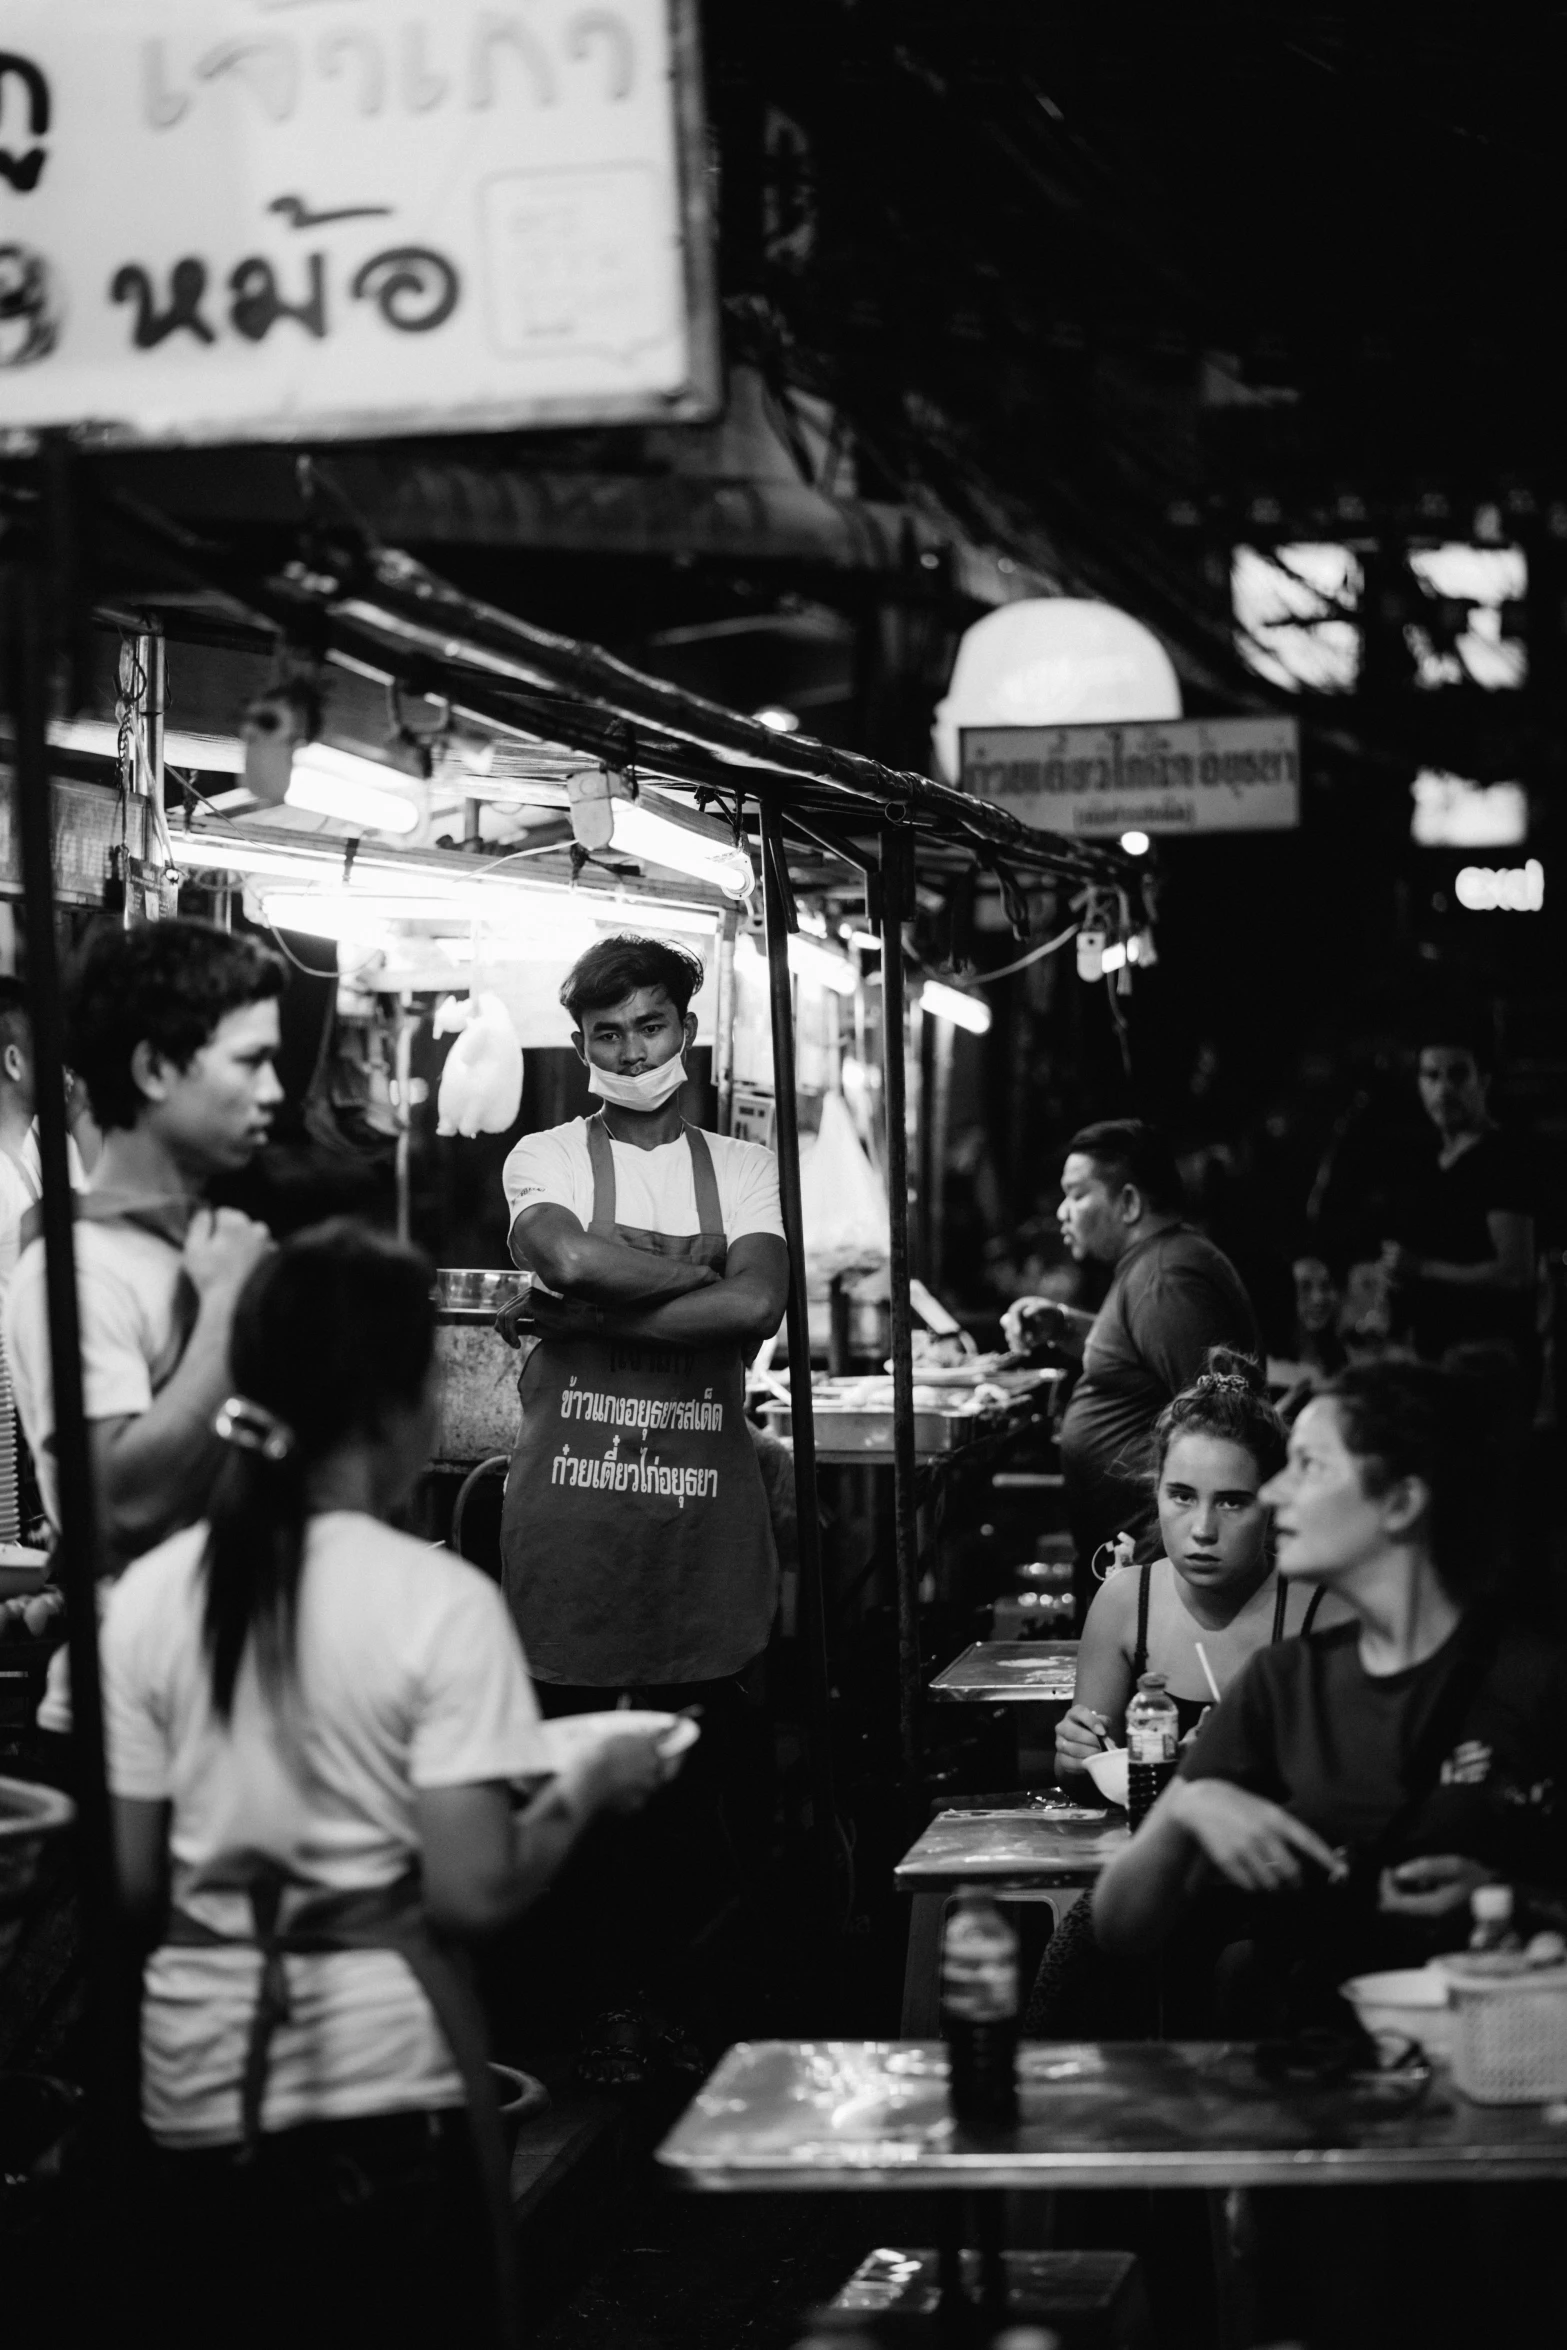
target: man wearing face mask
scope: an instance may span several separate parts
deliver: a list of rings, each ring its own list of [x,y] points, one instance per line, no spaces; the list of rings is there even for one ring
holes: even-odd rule
[[[673,2033],[649,2027],[647,1999],[667,2013],[679,1999],[679,1962],[655,1923],[711,1897],[716,1857],[737,1843],[718,1817],[754,1774],[759,1737],[756,1666],[768,1641],[777,1600],[777,1563],[764,1486],[744,1415],[744,1364],[781,1320],[790,1276],[774,1157],[763,1147],[688,1126],[679,1106],[702,966],[693,955],[658,940],[625,935],[598,943],[577,962],[560,991],[599,1111],[518,1143],[504,1165],[513,1259],[536,1276],[523,1317],[522,1426],[506,1489],[501,1539],[505,1586],[546,1715],[599,1710],[621,1699],[661,1710],[700,1709],[702,1738],[669,1801],[613,1854],[601,1846],[570,1976],[585,2013],[600,2011],[580,2064],[588,2078],[629,2085],[670,2061]]]
[[[766,1646],[776,1597],[776,1563],[763,1486],[744,1419],[744,1361],[779,1324],[789,1283],[775,1160],[762,1146],[702,1132],[683,1121],[679,1097],[696,1022],[688,1007],[703,974],[695,956],[657,940],[623,936],[596,944],[573,968],[561,991],[599,1113],[520,1141],[504,1166],[514,1260],[534,1273],[533,1324],[539,1339],[521,1374],[522,1432],[508,1481],[502,1541],[507,1587],[536,1680],[593,1693],[714,1682],[739,1674]]]

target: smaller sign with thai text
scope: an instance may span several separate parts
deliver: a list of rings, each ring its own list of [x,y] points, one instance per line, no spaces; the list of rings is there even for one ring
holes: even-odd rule
[[[1055,727],[995,726],[961,730],[962,786],[1036,828],[1079,838],[1103,838],[1134,830],[1152,835],[1294,829],[1300,822],[1299,725],[1290,717],[1263,716]]]

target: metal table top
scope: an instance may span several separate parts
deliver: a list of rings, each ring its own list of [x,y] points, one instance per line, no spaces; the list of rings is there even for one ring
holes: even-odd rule
[[[902,1892],[945,1890],[962,1881],[1012,1882],[1035,1887],[1080,1887],[1090,1885],[1130,1838],[1124,1816],[1090,1808],[1065,1805],[1049,1809],[1018,1808],[939,1812],[895,1869],[895,1881]]]
[[[657,2154],[661,2164],[686,2186],[711,2191],[1324,2186],[1567,2180],[1567,2107],[1484,2107],[1464,2100],[1441,2068],[1417,2101],[1396,2075],[1366,2084],[1282,2085],[1260,2078],[1249,2045],[1221,2043],[1034,2043],[1023,2050],[1020,2120],[983,2136],[959,2132],[948,2110],[945,2051],[935,2042],[772,2042],[742,2043],[731,2049]]]
[[[973,1643],[929,1683],[929,1693],[936,1700],[965,1703],[1071,1703],[1074,1689],[1078,1641],[983,1641]]]

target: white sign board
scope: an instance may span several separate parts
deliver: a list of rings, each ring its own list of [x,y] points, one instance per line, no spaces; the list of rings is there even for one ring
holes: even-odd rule
[[[703,180],[693,0],[523,0],[519,6],[426,0],[0,0],[0,446],[21,447],[35,428],[68,427],[89,441],[142,444],[348,437],[699,415],[715,405],[716,345]]]
[[[962,786],[1036,828],[1081,838],[1101,838],[1132,830],[1153,834],[1292,829],[1300,823],[1299,727],[1293,718],[1268,716],[1054,727],[978,727],[960,732]]]

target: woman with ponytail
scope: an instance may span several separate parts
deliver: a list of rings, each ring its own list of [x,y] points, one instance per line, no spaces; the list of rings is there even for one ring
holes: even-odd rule
[[[343,1221],[293,1238],[252,1273],[234,1313],[231,1394],[216,1422],[227,1449],[206,1520],[135,1562],[110,1595],[102,1639],[115,1825],[124,1897],[144,1949],[141,2104],[158,2162],[156,2205],[179,2230],[182,2288],[169,2307],[172,2328],[237,2343],[502,2343],[512,2322],[504,2164],[477,2003],[452,1947],[509,1923],[537,1897],[596,1812],[635,1809],[671,1771],[653,1736],[627,1730],[585,1747],[520,1810],[512,1788],[548,1772],[533,1691],[502,1594],[479,1571],[391,1528],[425,1464],[434,1427],[432,1273],[416,1251]]]
[[[1260,1489],[1285,1463],[1285,1429],[1266,1397],[1259,1368],[1252,1358],[1226,1348],[1212,1348],[1206,1370],[1167,1406],[1153,1429],[1153,1476],[1164,1555],[1139,1567],[1113,1571],[1091,1604],[1080,1644],[1073,1704],[1057,1728],[1056,1760],[1064,1784],[1085,1773],[1090,1755],[1122,1742],[1127,1703],[1144,1673],[1159,1673],[1177,1706],[1182,1736],[1188,1738],[1213,1701],[1213,1681],[1224,1690],[1261,1646],[1318,1624],[1320,1593],[1281,1583],[1273,1568],[1269,1514]]]

